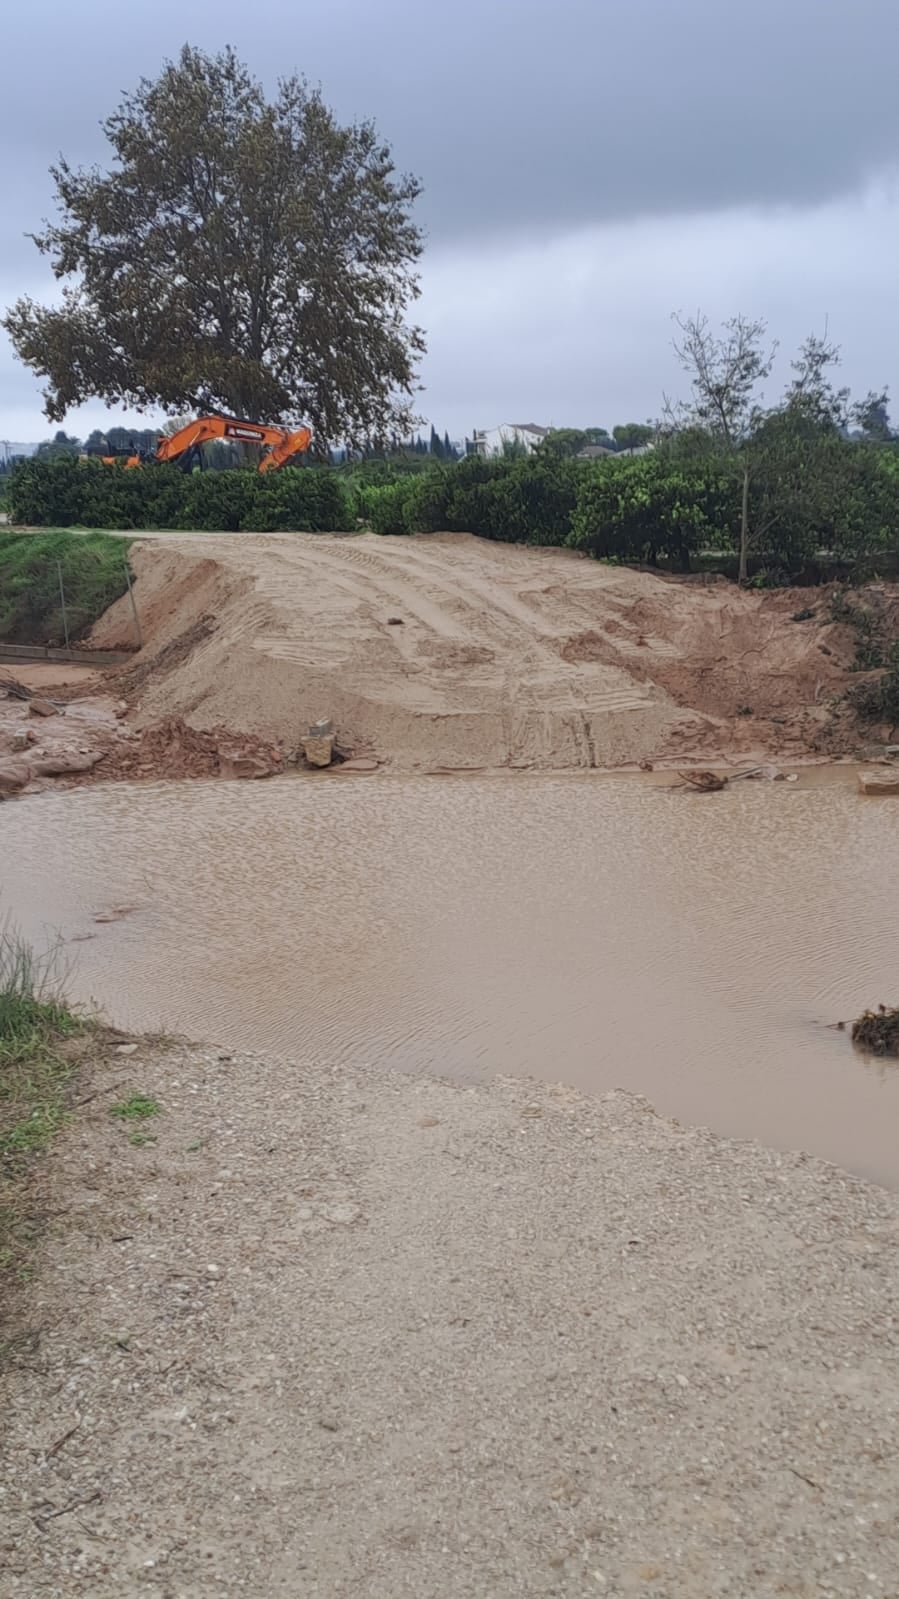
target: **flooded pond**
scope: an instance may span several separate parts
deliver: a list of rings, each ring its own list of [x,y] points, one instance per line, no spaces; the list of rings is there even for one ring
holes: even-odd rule
[[[620,1086],[647,1096],[661,1112],[776,1146],[802,1148],[899,1187],[899,1067],[866,1062],[829,1025],[880,1001],[899,1003],[899,803],[859,799],[846,778],[813,786],[743,783],[718,796],[696,796],[636,781],[574,777],[353,779],[328,776],[266,784],[204,783],[101,787],[43,796],[0,807],[0,904],[37,942],[59,929],[71,964],[71,990],[124,1026],[173,1030],[228,1046],[368,1065],[441,1073],[472,1080],[496,1073],[532,1075],[597,1091]]]

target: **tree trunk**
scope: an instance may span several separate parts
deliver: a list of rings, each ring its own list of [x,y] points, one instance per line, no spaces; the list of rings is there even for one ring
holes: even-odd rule
[[[742,483],[741,515],[740,534],[739,565],[738,582],[745,586],[748,576],[749,513],[749,468],[744,465]]]

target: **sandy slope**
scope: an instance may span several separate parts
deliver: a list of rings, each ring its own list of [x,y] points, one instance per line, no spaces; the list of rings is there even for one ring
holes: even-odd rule
[[[301,728],[327,713],[352,743],[370,746],[396,768],[610,766],[693,750],[709,753],[806,747],[825,718],[828,693],[845,679],[848,644],[831,625],[790,623],[789,616],[808,596],[742,593],[729,584],[674,581],[646,573],[604,567],[568,552],[493,544],[464,535],[396,538],[284,535],[172,535],[136,546],[137,594],[146,640],[140,716],[144,722],[176,713],[200,728],[222,724],[295,744]],[[116,605],[94,632],[93,645],[111,647],[133,636],[127,601]]]

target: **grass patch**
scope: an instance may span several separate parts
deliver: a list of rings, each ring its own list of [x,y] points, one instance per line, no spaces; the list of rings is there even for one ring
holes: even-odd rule
[[[66,1120],[66,1086],[73,1068],[66,1054],[66,1043],[86,1030],[90,1024],[70,1011],[63,997],[58,946],[40,958],[26,940],[8,925],[0,929],[0,1269],[14,1264],[33,1238],[33,1222],[22,1202],[22,1184],[29,1158],[43,1150]]]
[[[139,1095],[135,1095],[126,1100],[112,1107],[110,1112],[113,1116],[126,1121],[141,1121],[160,1114],[161,1110],[160,1104],[153,1098]]]
[[[59,531],[42,534],[25,534],[0,530],[0,641],[22,644],[64,645],[65,631],[60,595],[60,568],[66,600],[66,619],[71,643],[83,638],[103,612],[127,590],[125,567],[130,543],[104,534],[93,533],[82,535]]]
[[[73,1014],[64,1003],[58,983],[57,950],[40,959],[28,943],[6,927],[0,933],[0,1157],[32,1153],[44,1147],[64,1119],[62,1090],[72,1068],[60,1049],[61,1042],[84,1030],[85,1022]]]

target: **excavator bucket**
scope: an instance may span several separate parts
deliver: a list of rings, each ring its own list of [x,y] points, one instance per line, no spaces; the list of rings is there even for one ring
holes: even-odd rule
[[[312,437],[310,429],[303,427],[293,431],[285,431],[281,442],[274,445],[270,453],[262,459],[259,470],[263,472],[277,469],[286,464],[294,457],[307,451],[311,443]]]

